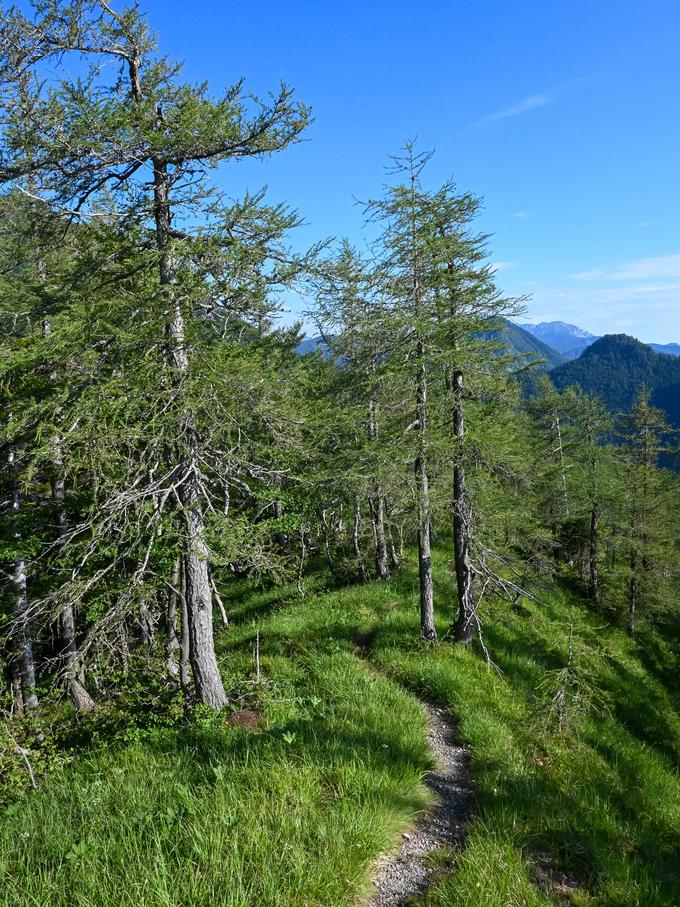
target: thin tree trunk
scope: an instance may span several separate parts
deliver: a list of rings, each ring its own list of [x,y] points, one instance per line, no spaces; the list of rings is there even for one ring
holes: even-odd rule
[[[71,697],[77,710],[91,710],[94,706],[94,701],[83,684],[83,667],[77,651],[75,614],[71,603],[67,602],[59,617],[59,630],[61,657],[65,659],[66,667],[66,679]],[[68,520],[64,507],[65,489],[61,443],[57,437],[54,444],[54,460],[55,476],[52,482],[52,498],[57,510],[57,529],[59,538],[63,538],[67,530]],[[49,334],[49,328],[43,327]]]
[[[472,590],[473,574],[469,556],[471,529],[471,518],[466,481],[466,473],[462,450],[465,432],[463,394],[463,372],[456,369],[452,375],[453,409],[453,425],[456,444],[456,456],[453,469],[453,537],[458,606],[458,612],[454,624],[454,637],[458,641],[470,646],[477,625],[475,604]]]
[[[591,509],[591,520],[589,546],[589,595],[596,604],[600,604],[599,572],[598,570],[599,560],[599,511],[594,504]]]
[[[59,637],[60,656],[65,659],[65,675],[69,691],[76,710],[90,710],[96,705],[84,685],[84,667],[77,650],[75,613],[71,603],[67,602],[59,616],[57,630]],[[58,539],[63,539],[68,529],[68,519],[65,507],[65,486],[62,441],[58,433],[52,443],[54,452],[53,459],[54,474],[51,484],[51,492],[56,511]],[[47,269],[42,250],[38,247],[36,258],[36,269],[40,283],[44,285],[47,278]],[[52,333],[51,319],[47,314],[42,321],[43,336],[48,339]],[[58,379],[57,370],[51,369],[50,380],[55,383]]]
[[[387,528],[387,535],[389,555],[390,565],[391,570],[397,571],[400,567],[400,562],[395,545],[391,524],[388,521]]]
[[[417,538],[418,542],[419,583],[420,601],[420,629],[422,637],[429,640],[436,640],[436,632],[434,618],[434,606],[431,555],[429,485],[425,451],[425,433],[427,425],[427,390],[425,366],[421,360],[417,389],[418,453],[415,463],[415,472],[417,488],[418,532]],[[421,348],[419,352],[422,360],[423,352]]]
[[[390,574],[387,562],[387,551],[384,514],[385,513],[384,500],[378,479],[373,479],[371,492],[369,496],[369,503],[373,526],[376,572],[381,581],[389,581]],[[368,428],[369,440],[375,444],[378,440],[378,425],[375,399],[370,399],[368,405]]]
[[[17,715],[24,715],[24,706],[22,690],[20,663],[17,657],[11,657],[8,667],[11,692],[13,703],[13,713]]]
[[[186,600],[186,577],[183,558],[180,562],[180,588],[181,622],[180,651],[179,670],[180,685],[186,697],[189,693],[191,684],[190,671],[190,661],[189,656],[190,648],[188,612]]]
[[[332,513],[329,521],[328,512],[324,507],[320,511],[322,528],[324,540],[324,546],[326,553],[326,558],[330,569],[333,573],[335,570],[335,562],[331,540],[331,528],[330,524],[333,518]]]
[[[555,411],[553,424],[555,432],[556,451],[558,455],[560,467],[560,473],[564,510],[567,517],[569,516],[569,508],[567,487],[566,478],[566,470],[559,413]]]
[[[384,514],[384,499],[376,484],[374,492],[369,499],[373,528],[375,551],[375,562],[377,575],[384,583],[390,579],[390,573],[387,562],[387,549]]]
[[[20,682],[22,710],[32,710],[38,706],[38,699],[35,691],[36,675],[33,648],[28,617],[28,605],[26,563],[21,555],[15,559],[12,577],[14,598],[13,609],[14,634],[17,652],[17,675]],[[16,475],[17,466],[16,453],[12,450],[9,455],[9,466],[13,474],[13,485],[11,503],[14,525],[14,536],[17,543],[22,539],[19,524],[20,494],[18,479]]]
[[[148,649],[153,644],[154,634],[154,629],[153,624],[146,601],[142,601],[140,605],[138,624],[138,632],[139,644],[143,647]]]
[[[366,582],[367,578],[366,565],[360,543],[361,519],[361,507],[358,495],[355,499],[354,518],[352,534],[352,541],[362,581]]]
[[[128,633],[127,618],[121,622],[120,643],[120,651],[121,669],[123,676],[128,676],[130,665],[130,654],[128,638]]]
[[[634,547],[631,556],[631,575],[629,587],[629,600],[627,630],[629,636],[633,637],[635,632],[637,612],[637,608],[639,597],[639,560],[637,551]]]
[[[17,558],[14,567],[13,580],[15,596],[14,615],[17,627],[17,638],[19,653],[19,667],[23,705],[25,710],[32,710],[38,706],[38,698],[35,690],[36,678],[33,648],[27,616],[28,604],[26,585],[26,566],[23,558]]]
[[[287,550],[289,546],[289,538],[287,533],[283,531],[277,531],[275,538],[276,544],[283,550]],[[273,501],[274,515],[277,520],[281,519],[284,515],[283,504],[280,500]]]
[[[418,372],[416,382],[416,417],[418,436],[418,447],[414,465],[416,484],[418,529],[417,533],[418,549],[420,613],[420,626],[421,636],[426,639],[436,640],[431,553],[429,485],[426,455],[427,409],[427,377],[425,359],[425,350],[422,338],[418,336],[416,351],[416,360],[418,364]],[[417,322],[421,313],[421,287],[417,237],[416,215],[417,205],[416,200],[415,173],[411,170],[411,225],[412,287],[413,309]]]

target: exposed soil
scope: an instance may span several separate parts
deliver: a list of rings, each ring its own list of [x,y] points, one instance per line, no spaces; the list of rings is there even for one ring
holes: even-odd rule
[[[262,722],[262,714],[258,711],[247,709],[242,709],[232,713],[227,720],[230,727],[239,727],[246,730],[254,731],[258,729]]]
[[[403,842],[398,854],[379,858],[373,880],[375,892],[361,903],[366,907],[395,907],[408,904],[410,899],[426,891],[436,876],[452,868],[452,854],[463,845],[471,807],[468,751],[458,743],[456,724],[448,711],[432,703],[423,702],[429,717],[428,741],[439,767],[425,775],[424,782],[437,798],[436,802],[418,821],[414,828],[403,836]]]

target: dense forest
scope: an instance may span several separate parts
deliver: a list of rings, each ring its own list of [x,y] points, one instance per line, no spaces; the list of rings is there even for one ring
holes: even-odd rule
[[[680,412],[677,389],[680,384],[680,359],[674,356],[656,352],[648,346],[626,335],[608,335],[597,340],[576,359],[555,369],[551,379],[560,390],[576,383],[588,392],[596,392],[611,411],[618,412],[629,410],[640,388],[645,386],[653,396],[653,402],[664,411],[669,422],[676,427],[680,426]]]
[[[164,56],[137,6],[119,11],[103,0],[39,0],[30,12],[3,9],[0,271],[0,398],[3,409],[0,788],[0,903],[10,905],[352,904],[367,891],[373,862],[430,802],[421,777],[431,766],[421,699],[449,710],[469,755],[472,792],[468,833],[440,852],[425,904],[667,904],[680,902],[679,514],[674,432],[655,394],[679,379],[680,362],[621,337],[602,337],[573,362],[525,342],[513,319],[524,305],[497,289],[486,236],[474,226],[482,200],[449,182],[431,185],[428,152],[409,142],[390,159],[387,181],[364,205],[366,242],[326,241],[300,251],[297,210],[258,191],[233,201],[214,177],[242,159],[294,153],[311,116],[287,84],[258,99],[239,81],[219,96],[183,80],[181,66]],[[301,325],[284,326],[281,299],[298,292],[321,344],[304,342]]]

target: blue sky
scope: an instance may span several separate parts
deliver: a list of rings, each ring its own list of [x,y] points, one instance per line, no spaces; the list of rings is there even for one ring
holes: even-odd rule
[[[360,242],[363,214],[355,201],[379,194],[388,155],[397,151],[405,139],[417,136],[422,147],[437,149],[429,170],[433,186],[452,175],[460,188],[485,197],[479,229],[493,234],[490,247],[501,287],[510,294],[532,294],[527,319],[571,321],[595,333],[628,332],[646,341],[680,341],[680,3],[676,0],[515,0],[392,2],[347,0],[343,3],[305,0],[192,0],[148,0],[143,4],[166,52],[185,61],[185,72],[191,79],[208,79],[216,92],[243,74],[252,90],[263,93],[285,79],[312,108],[315,119],[306,142],[266,162],[249,162],[221,171],[220,180],[228,190],[268,183],[272,199],[291,202],[307,220],[298,242],[345,235]]]

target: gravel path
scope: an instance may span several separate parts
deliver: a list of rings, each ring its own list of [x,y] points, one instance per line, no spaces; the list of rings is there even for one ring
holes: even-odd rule
[[[436,861],[428,857],[441,847],[456,848],[462,846],[471,805],[471,795],[469,787],[469,758],[466,749],[458,743],[456,727],[448,711],[430,703],[423,702],[429,718],[428,740],[439,767],[425,776],[425,783],[438,799],[428,812],[422,816],[410,833],[404,834],[402,846],[397,854],[381,858],[377,864],[373,881],[376,891],[362,902],[363,907],[396,907],[408,904],[409,899],[426,891],[435,876],[442,872],[442,867],[436,865]]]

